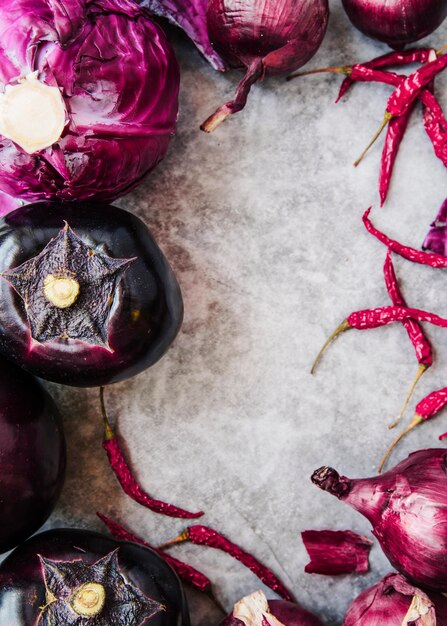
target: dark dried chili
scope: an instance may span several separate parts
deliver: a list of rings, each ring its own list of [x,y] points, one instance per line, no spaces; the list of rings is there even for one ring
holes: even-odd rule
[[[167,542],[159,548],[163,550],[177,544],[189,541],[196,545],[203,545],[223,551],[239,561],[249,569],[267,586],[287,601],[294,601],[293,595],[270,569],[259,561],[253,556],[212,528],[202,525],[195,525],[187,528],[177,537]]]
[[[371,206],[364,214],[362,219],[367,231],[388,247],[391,251],[396,253],[406,259],[413,262],[435,268],[443,268],[447,267],[447,257],[439,254],[424,252],[402,244],[390,238],[375,227],[373,225],[369,219],[369,215],[371,210]]]
[[[209,593],[212,587],[211,582],[203,573],[188,564],[173,557],[127,530],[117,522],[101,513],[97,512],[99,519],[106,525],[112,536],[119,540],[134,542],[149,548],[159,554],[175,570],[178,575],[185,583],[189,584],[201,592]]]
[[[170,504],[153,498],[140,487],[124,457],[120,444],[107,416],[104,399],[104,387],[100,387],[100,398],[102,414],[104,426],[103,447],[107,454],[110,465],[123,490],[130,498],[154,512],[172,517],[188,519],[194,519],[200,517],[204,514],[202,511],[195,513],[190,512]]]
[[[336,329],[329,337],[319,352],[315,360],[311,369],[311,373],[313,373],[327,348],[336,337],[342,333],[351,329],[364,330],[376,328],[392,323],[405,321],[410,319],[422,322],[427,322],[440,327],[447,328],[447,319],[441,317],[436,314],[418,309],[406,307],[390,306],[371,309],[360,310],[350,314]]]
[[[414,348],[419,365],[418,371],[408,392],[401,410],[397,418],[389,427],[392,428],[400,421],[408,405],[410,399],[418,382],[421,377],[433,363],[433,355],[431,345],[422,328],[416,321],[409,319],[402,323],[405,328]],[[384,275],[385,283],[393,305],[406,307],[407,304],[400,290],[392,261],[390,249],[388,250],[384,266]]]

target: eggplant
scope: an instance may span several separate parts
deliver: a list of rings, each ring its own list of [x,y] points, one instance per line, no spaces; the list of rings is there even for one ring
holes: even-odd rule
[[[37,203],[21,207],[0,219],[0,353],[35,375],[48,380],[74,386],[97,386],[125,380],[152,365],[165,353],[179,331],[183,316],[183,305],[179,285],[166,259],[143,222],[127,211],[110,205],[83,202],[79,203]]]
[[[5,626],[115,626],[190,626],[189,614],[182,587],[175,573],[163,558],[150,549],[134,543],[118,541],[95,532],[76,529],[58,529],[35,535],[11,553],[0,566],[0,625]]]
[[[56,503],[64,482],[66,462],[66,447],[62,424],[58,410],[50,396],[36,379],[5,359],[0,358],[0,553],[8,551],[37,531],[50,515]],[[8,623],[0,620],[0,624]]]

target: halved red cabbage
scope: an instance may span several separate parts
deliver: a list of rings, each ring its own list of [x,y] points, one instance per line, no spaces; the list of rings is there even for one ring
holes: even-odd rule
[[[174,130],[178,112],[179,69],[174,53],[161,28],[150,20],[146,11],[131,0],[2,0],[0,15],[0,93],[18,84],[33,73],[42,84],[59,87],[66,109],[66,122],[60,138],[49,146],[29,154],[13,140],[0,135],[0,190],[15,197],[32,201],[57,198],[66,200],[91,198],[110,200],[128,191],[163,158]],[[26,128],[26,110],[21,113]]]

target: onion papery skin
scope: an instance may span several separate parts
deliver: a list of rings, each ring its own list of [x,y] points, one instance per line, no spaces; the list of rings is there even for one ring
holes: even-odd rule
[[[64,482],[66,462],[66,449],[62,423],[59,413],[52,399],[36,379],[5,359],[0,358],[0,553],[6,552],[22,542],[41,527],[51,513],[57,501]]]
[[[329,14],[328,0],[210,0],[207,12],[207,23],[211,41],[218,52],[232,67],[241,69],[249,67],[256,59],[262,60],[262,75],[279,75],[286,74],[304,65],[317,51],[323,39],[327,26]]]
[[[353,25],[364,34],[368,36],[386,43],[393,48],[400,49],[409,43],[414,42],[428,35],[441,25],[443,21],[447,16],[447,0],[342,0],[344,8]]]
[[[102,252],[115,259],[134,259],[124,273],[116,289],[107,324],[108,342],[110,349],[75,339],[36,342],[31,337],[29,319],[23,300],[4,277],[0,277],[0,353],[37,376],[59,383],[76,386],[97,386],[125,380],[152,365],[162,357],[178,333],[183,319],[183,304],[179,285],[166,259],[145,224],[130,212],[111,205],[86,202],[79,203],[45,203],[29,204],[10,213],[0,220],[0,272],[19,266],[40,253],[59,233],[65,222],[95,252]]]
[[[11,553],[0,566],[0,623],[4,626],[36,626],[46,599],[46,593],[39,556],[57,562],[83,561],[88,566],[116,550],[121,574],[133,585],[150,598],[162,604],[166,608],[143,622],[145,626],[190,626],[189,614],[182,587],[177,576],[165,560],[148,548],[133,543],[118,541],[95,532],[75,529],[58,529],[35,535]],[[143,626],[140,619],[110,622],[109,626]],[[83,619],[78,617],[75,623],[79,625],[98,624],[97,618]],[[71,626],[71,622],[65,621],[59,626]]]
[[[402,626],[411,604],[414,595],[421,595],[428,598],[434,605],[436,617],[436,626],[447,626],[447,599],[441,594],[430,592],[429,594],[413,586],[401,575],[394,573],[389,573],[379,583],[364,591],[354,600],[348,609],[343,622],[343,626]]]
[[[282,600],[268,600],[268,606],[271,613],[276,618],[285,626],[323,626],[323,622],[317,617],[302,607],[298,604]],[[219,626],[244,626],[244,624],[240,619],[236,618],[231,614],[222,621]]]
[[[164,157],[175,128],[178,112],[179,69],[174,53],[161,28],[150,20],[146,11],[129,0],[3,0],[0,15],[0,90],[17,81],[18,77],[37,71],[39,80],[48,85],[59,87],[67,110],[67,122],[60,139],[45,149],[29,154],[12,141],[0,135],[0,189],[9,195],[29,201],[52,199],[79,200],[88,198],[111,200],[129,191]]]
[[[313,474],[312,481],[321,488],[331,493],[363,514],[373,526],[373,532],[393,567],[412,581],[421,586],[440,591],[447,592],[447,449],[425,449],[413,453],[406,459],[382,475],[364,479],[351,479],[340,475],[331,468],[321,468]]]

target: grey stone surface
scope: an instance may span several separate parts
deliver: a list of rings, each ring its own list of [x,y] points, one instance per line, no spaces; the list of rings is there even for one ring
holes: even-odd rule
[[[177,273],[185,301],[185,324],[174,345],[156,366],[133,379],[107,389],[106,400],[142,484],[156,496],[190,508],[202,507],[207,513],[204,522],[219,529],[272,567],[305,605],[331,624],[340,624],[349,601],[391,569],[376,543],[371,553],[371,572],[365,576],[323,577],[304,574],[306,554],[300,539],[301,530],[320,528],[352,529],[369,535],[369,524],[359,515],[310,484],[312,470],[326,463],[353,477],[372,475],[383,452],[394,436],[385,426],[398,411],[418,365],[405,331],[398,325],[375,331],[346,333],[330,349],[314,377],[309,374],[310,364],[326,337],[351,310],[389,304],[381,273],[386,250],[363,230],[361,214],[371,204],[373,221],[392,236],[418,248],[445,195],[445,172],[424,132],[419,107],[414,114],[397,161],[388,203],[380,210],[377,186],[382,138],[358,168],[351,166],[380,123],[390,89],[380,85],[359,85],[338,105],[333,104],[342,78],[323,74],[288,83],[272,78],[254,87],[246,109],[209,136],[199,131],[199,124],[221,103],[230,98],[240,77],[236,71],[222,76],[212,70],[184,37],[173,35],[182,70],[181,111],[177,135],[165,160],[138,189],[118,203],[145,219]],[[150,513],[124,496],[108,468],[102,447],[98,391],[49,386],[64,412],[69,451],[68,479],[61,501],[46,527],[71,526],[102,529],[94,513],[99,510],[126,523],[136,533],[157,544],[179,533],[184,523]],[[217,596],[228,610],[243,595],[262,587],[253,575],[223,553],[186,544],[174,552],[202,570],[213,580]],[[385,46],[366,39],[351,27],[339,2],[332,1],[328,35],[309,67],[344,64],[369,59],[387,51]],[[409,304],[447,315],[444,272],[414,266],[396,257],[396,270]],[[444,330],[427,328],[436,349],[436,364],[420,383],[404,421],[408,423],[417,400],[445,383],[447,336]],[[437,435],[447,429],[445,414],[407,438],[393,456],[393,463],[421,446],[438,446]],[[214,626],[223,616],[208,600],[189,593],[193,626]],[[446,42],[446,26],[426,40],[438,48]],[[446,75],[437,80],[443,104],[447,107]]]

